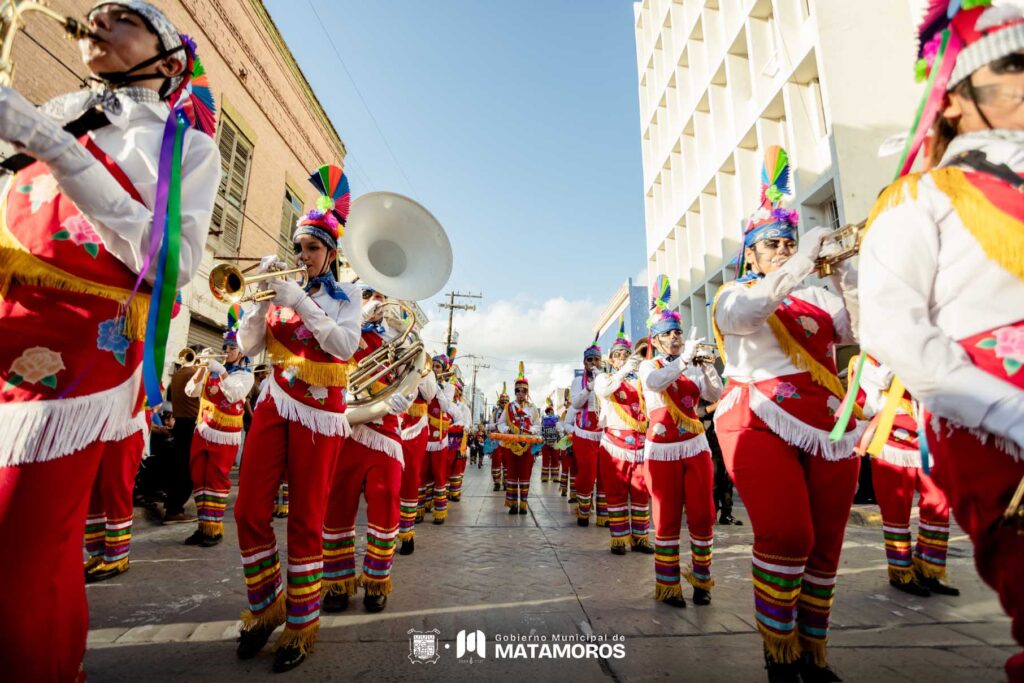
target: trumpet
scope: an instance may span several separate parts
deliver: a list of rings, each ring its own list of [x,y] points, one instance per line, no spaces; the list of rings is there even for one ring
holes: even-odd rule
[[[178,354],[176,359],[177,363],[183,366],[188,366],[203,367],[207,364],[203,361],[217,360],[221,361],[226,360],[227,354],[218,354],[209,349],[207,349],[198,354],[189,347],[184,347]]]
[[[865,232],[867,219],[856,224],[848,224],[834,231],[829,238],[839,244],[840,249],[835,253],[819,257],[815,263],[818,277],[825,277],[832,274],[835,265],[858,254]]]
[[[702,343],[697,345],[697,350],[692,362],[695,364],[714,364],[718,357],[717,347],[714,344]],[[635,346],[636,351],[631,355],[629,360],[637,359],[641,361],[647,357],[648,347],[647,339],[641,339]]]
[[[212,294],[218,301],[231,304],[249,301],[255,302],[268,301],[276,295],[272,290],[257,291],[247,295],[245,293],[246,288],[259,282],[272,279],[286,278],[292,275],[297,275],[296,282],[301,286],[305,286],[308,280],[308,274],[305,267],[280,270],[254,275],[246,275],[234,265],[223,263],[212,268],[209,277],[209,282]]]
[[[61,24],[68,38],[78,41],[96,36],[83,22],[57,12],[40,3],[29,0],[4,0],[0,5],[0,86],[11,86],[13,81],[14,65],[12,58],[14,39],[26,13],[34,12]]]

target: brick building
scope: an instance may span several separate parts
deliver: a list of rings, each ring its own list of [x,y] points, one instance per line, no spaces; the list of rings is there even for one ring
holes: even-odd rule
[[[312,206],[316,193],[306,179],[310,170],[324,163],[342,164],[347,150],[260,0],[155,0],[181,31],[193,36],[210,77],[218,109],[218,141],[222,156],[222,176],[205,255],[194,282],[182,291],[184,308],[172,324],[167,359],[171,363],[179,349],[191,342],[220,348],[227,307],[212,298],[206,281],[215,256],[260,256],[277,252],[290,260],[290,235],[303,206]],[[57,95],[81,87],[80,79],[87,75],[75,44],[63,38],[57,24],[29,14],[24,33],[15,40],[15,88],[37,104]],[[52,0],[47,5],[58,11],[81,19],[94,2],[90,0]]]

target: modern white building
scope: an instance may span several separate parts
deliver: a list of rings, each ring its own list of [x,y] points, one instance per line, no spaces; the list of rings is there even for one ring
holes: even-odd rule
[[[766,147],[781,144],[791,156],[794,192],[787,205],[800,210],[802,231],[818,225],[838,226],[864,220],[877,194],[893,177],[896,158],[877,159],[877,148],[886,137],[908,129],[921,89],[913,81],[918,0],[644,0],[635,3],[647,249],[649,278],[664,272],[670,279],[685,321],[693,321],[700,333],[710,339],[710,305],[720,284],[735,277],[730,263],[740,250],[743,221],[760,202],[760,171]]]

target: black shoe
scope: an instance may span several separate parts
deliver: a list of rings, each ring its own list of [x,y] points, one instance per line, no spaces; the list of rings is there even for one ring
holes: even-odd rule
[[[195,532],[182,543],[187,546],[200,545],[205,538],[205,534],[201,531],[197,529]]]
[[[563,490],[563,491],[560,492],[560,496],[562,497],[566,497],[567,496],[567,492]]]
[[[959,589],[944,583],[940,580],[936,578],[926,578],[918,576],[918,582],[932,593],[947,596],[960,596]]]
[[[580,527],[589,527],[589,517],[577,517],[577,525]]]
[[[425,515],[417,514],[416,518],[415,519],[415,524],[419,524],[423,522],[425,518]]]
[[[434,525],[440,525],[444,524],[445,520],[445,518],[441,518],[435,517],[431,520]]]
[[[889,583],[893,587],[905,593],[919,597],[930,597],[931,591],[925,586],[920,583],[915,579],[905,583],[901,583],[890,579]]]
[[[569,497],[567,501],[568,504],[578,503],[578,498],[574,495],[570,497]]]
[[[797,661],[785,663],[775,662],[770,656],[766,650],[764,654],[765,662],[765,667],[767,671],[769,683],[800,683],[800,663]]]
[[[740,520],[736,519],[730,515],[722,515],[719,519],[719,525],[736,525],[738,526],[744,523]]]
[[[223,540],[223,535],[222,534],[214,536],[205,535],[198,545],[205,548],[212,547],[219,545]]]
[[[508,514],[510,515],[514,515],[518,514],[516,505],[511,505],[509,508]]]
[[[461,495],[458,496],[449,498],[449,502],[460,502],[461,498]]]
[[[115,566],[103,568],[106,565],[100,564],[94,570],[86,573],[85,580],[86,584],[100,582],[120,575],[128,571],[129,567],[127,563],[122,566]]]
[[[665,604],[673,607],[680,608],[686,608],[687,604],[684,597],[682,595],[670,597],[662,601]]]
[[[346,593],[336,593],[328,592],[322,597],[321,608],[325,613],[339,613],[348,609],[350,596]]]
[[[611,553],[617,555],[626,555],[626,548],[622,546],[613,546],[611,549]]]
[[[802,657],[799,663],[800,675],[803,683],[841,683],[842,679],[833,671],[827,665],[823,667],[818,667],[806,652]]]
[[[637,543],[633,543],[631,546],[631,552],[639,552],[645,554],[654,554],[655,551],[653,547],[647,544]]]
[[[300,665],[306,658],[306,654],[302,652],[300,648],[296,646],[282,646],[277,649],[275,653],[272,671],[276,673],[281,673],[289,671]]]
[[[692,599],[695,605],[704,606],[711,604],[712,599],[710,591],[695,587],[694,590]]]
[[[493,491],[500,491],[501,489],[501,485],[499,484],[494,484],[493,487]]]
[[[374,595],[366,594],[363,601],[364,607],[368,613],[377,613],[383,611],[387,602],[387,595]]]
[[[528,508],[526,504],[527,503],[521,503],[518,509],[518,514],[521,515],[526,515],[528,512]]]
[[[398,554],[405,556],[410,555],[414,553],[414,539],[410,539],[403,541]]]
[[[236,652],[239,659],[252,659],[263,648],[269,639],[274,629],[274,627],[266,627],[241,630],[238,640],[238,646]]]

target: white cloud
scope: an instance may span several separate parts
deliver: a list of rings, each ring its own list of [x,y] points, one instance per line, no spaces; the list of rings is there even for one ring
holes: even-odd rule
[[[593,340],[593,326],[603,306],[587,300],[570,301],[557,296],[536,306],[506,299],[488,304],[478,304],[478,311],[456,312],[453,328],[459,333],[457,361],[462,368],[465,381],[469,385],[472,379],[472,359],[466,359],[467,354],[477,356],[491,368],[480,368],[476,383],[492,406],[503,381],[507,382],[510,395],[520,359],[524,361],[533,401],[541,407],[545,398],[555,387],[567,387],[572,379],[574,369],[581,366],[582,351]],[[443,310],[432,313],[435,317],[423,330],[422,336],[432,354],[442,350],[447,327],[447,316]]]

